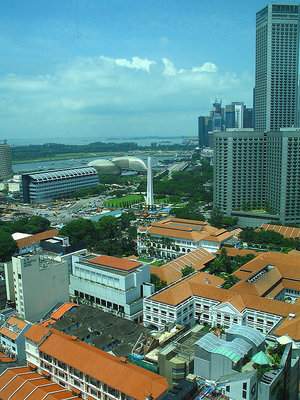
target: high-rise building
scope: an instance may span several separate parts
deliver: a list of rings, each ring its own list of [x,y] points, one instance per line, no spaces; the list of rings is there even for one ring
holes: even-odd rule
[[[300,129],[290,128],[271,132],[231,129],[224,132],[214,132],[214,207],[218,207],[228,216],[236,216],[240,218],[239,225],[246,225],[252,217],[254,227],[268,221],[279,221],[283,223],[300,223],[300,171],[299,167],[300,153]],[[266,213],[256,213],[252,211],[265,209]]]
[[[298,69],[299,47],[299,5],[288,3],[271,3],[256,13],[256,57],[255,80],[255,129],[263,131],[272,131],[295,126],[297,113]]]
[[[198,146],[199,148],[208,147],[209,145],[209,140],[208,133],[210,129],[211,131],[211,126],[212,124],[209,116],[199,116],[198,119]]]
[[[12,165],[11,146],[4,140],[2,144],[0,144],[0,180],[5,180],[10,178],[13,176]]]

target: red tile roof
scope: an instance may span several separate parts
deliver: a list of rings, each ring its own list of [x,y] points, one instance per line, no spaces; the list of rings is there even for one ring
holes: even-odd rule
[[[106,267],[110,267],[116,269],[124,270],[125,271],[129,271],[142,265],[140,262],[132,261],[127,259],[123,259],[115,257],[104,255],[100,255],[102,256],[99,256],[89,260],[90,263],[101,265]]]
[[[45,399],[50,400],[63,400],[80,398],[61,386],[46,379],[39,374],[30,370],[31,369],[27,367],[8,368],[0,377],[0,396],[1,400],[41,400]]]
[[[1,352],[0,353],[0,362],[5,363],[11,362],[15,362],[17,361],[9,357],[5,354]]]
[[[9,325],[16,325],[17,327],[20,331],[24,329],[27,325],[27,322],[23,321],[23,320],[13,316],[12,316],[5,322]]]
[[[73,308],[78,307],[78,305],[74,303],[72,303],[68,302],[70,303],[65,303],[58,308],[55,312],[51,314],[51,319],[56,320],[56,321],[60,319],[64,314],[64,313]]]
[[[0,330],[0,332],[2,335],[11,339],[14,341],[16,340],[19,334],[12,331],[3,326],[2,326]]]
[[[260,229],[259,227],[257,230],[263,229],[264,230],[271,230],[278,233],[282,234],[285,238],[293,238],[291,239],[299,238],[300,240],[300,228],[290,227],[277,225],[263,224]]]
[[[55,229],[51,229],[53,230],[50,230],[33,235],[16,241],[19,248],[20,249],[24,247],[38,243],[42,240],[49,239],[55,236],[59,233],[59,231]]]
[[[165,236],[167,237],[191,240],[195,242],[198,242],[202,240],[211,241],[220,243],[233,236],[233,232],[228,232],[224,229],[220,229],[213,227],[202,221],[189,220],[176,218],[168,218],[154,223],[147,228],[147,233],[151,235]]]
[[[39,350],[51,356],[108,385],[132,397],[137,400],[145,400],[145,393],[150,391],[154,400],[161,395],[168,389],[166,378],[142,368],[128,362],[123,362],[117,357],[107,353],[88,344],[73,338],[52,328],[42,328],[50,334],[39,347]],[[31,328],[28,336],[31,337]]]

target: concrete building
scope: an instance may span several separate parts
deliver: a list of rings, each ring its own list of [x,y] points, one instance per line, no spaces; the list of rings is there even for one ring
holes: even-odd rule
[[[84,399],[94,399],[129,400],[133,399],[143,400],[147,398],[158,399],[167,391],[168,385],[165,378],[128,362],[123,358],[119,358],[78,340],[76,337],[67,335],[54,329],[46,328],[36,324],[25,334],[26,340],[26,351],[28,364],[37,368],[38,373],[46,373],[48,377],[68,390],[75,390]]]
[[[253,121],[253,109],[245,106],[243,102],[233,102],[230,104],[225,106],[225,121],[226,129],[236,128],[240,129],[245,128],[253,128],[252,119]]]
[[[44,172],[33,172],[22,174],[21,195],[23,203],[42,203],[66,196],[77,190],[99,185],[99,178],[96,169],[92,167],[82,167],[80,168],[56,170]]]
[[[256,13],[256,57],[255,80],[255,129],[261,131],[277,131],[281,128],[295,127],[297,110],[298,72],[299,44],[299,5],[292,3],[270,3]]]
[[[103,255],[99,256],[92,254],[85,256],[73,256],[73,263],[72,274],[70,278],[70,295],[77,298],[81,301],[86,301],[95,306],[114,313],[139,323],[142,319],[143,311],[143,298],[151,295],[154,291],[154,286],[150,282],[150,264]]]
[[[0,144],[0,180],[6,180],[12,178],[13,175],[12,166],[11,146],[4,140],[2,144]]]
[[[147,206],[151,206],[154,205],[153,192],[153,185],[152,174],[152,170],[151,157],[148,157],[147,176],[147,189],[146,200],[146,204]]]
[[[0,347],[3,352],[9,356],[20,361],[24,361],[26,357],[25,350],[25,342],[24,333],[33,325],[15,316],[10,316],[0,329]]]
[[[28,254],[12,257],[12,262],[6,264],[5,275],[8,300],[15,302],[17,311],[19,315],[29,321],[34,322],[38,321],[43,317],[59,302],[67,302],[69,299],[69,289],[68,266],[66,262],[62,262],[57,255],[41,254]]]
[[[281,223],[300,223],[300,172],[299,168],[300,150],[300,130],[295,128],[291,128],[272,132],[264,132],[244,130],[230,130],[214,133],[214,207],[218,207],[228,216],[238,216],[240,226],[259,226],[263,223],[267,223],[271,221],[277,221]]]
[[[189,253],[194,250],[201,248],[211,253],[216,253],[223,243],[232,238],[234,234],[224,229],[218,229],[213,227],[202,221],[189,220],[176,218],[168,218],[163,220],[153,223],[148,227],[139,227],[137,233],[137,250],[140,255],[148,255],[163,259],[175,259],[181,255]]]

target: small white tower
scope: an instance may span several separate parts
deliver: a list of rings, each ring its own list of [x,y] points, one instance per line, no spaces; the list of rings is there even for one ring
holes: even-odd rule
[[[148,157],[147,174],[147,189],[146,204],[147,206],[151,206],[154,204],[153,195],[153,189],[152,172],[151,157]]]

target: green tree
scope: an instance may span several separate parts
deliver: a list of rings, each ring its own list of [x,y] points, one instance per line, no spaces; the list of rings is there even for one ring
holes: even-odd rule
[[[161,280],[159,276],[156,274],[151,273],[150,277],[151,283],[155,285],[155,291],[157,291],[161,289],[166,286],[167,286],[167,282],[163,280]]]
[[[97,236],[96,237],[97,232],[94,225],[92,221],[83,218],[79,218],[70,222],[60,230],[60,234],[64,235],[69,237],[71,245],[83,240],[86,244],[89,249],[95,244]]]
[[[195,269],[191,266],[187,265],[181,270],[182,276],[183,277],[184,277],[191,274],[191,273],[195,272]]]
[[[39,216],[32,216],[28,221],[24,229],[26,229],[26,233],[34,234],[46,231],[47,230],[50,228],[50,221],[47,219],[43,217]]]
[[[231,275],[229,275],[226,279],[224,285],[223,283],[223,288],[226,289],[228,289],[236,284],[239,280],[240,279],[235,276]]]
[[[224,215],[222,211],[218,208],[214,208],[211,212],[210,214],[210,218],[208,220],[209,224],[217,228],[222,228],[222,223]]]
[[[1,230],[0,233],[0,244],[1,242],[0,251],[0,261],[3,262],[9,261],[13,255],[18,253],[19,249],[16,242],[12,237],[11,234]]]

